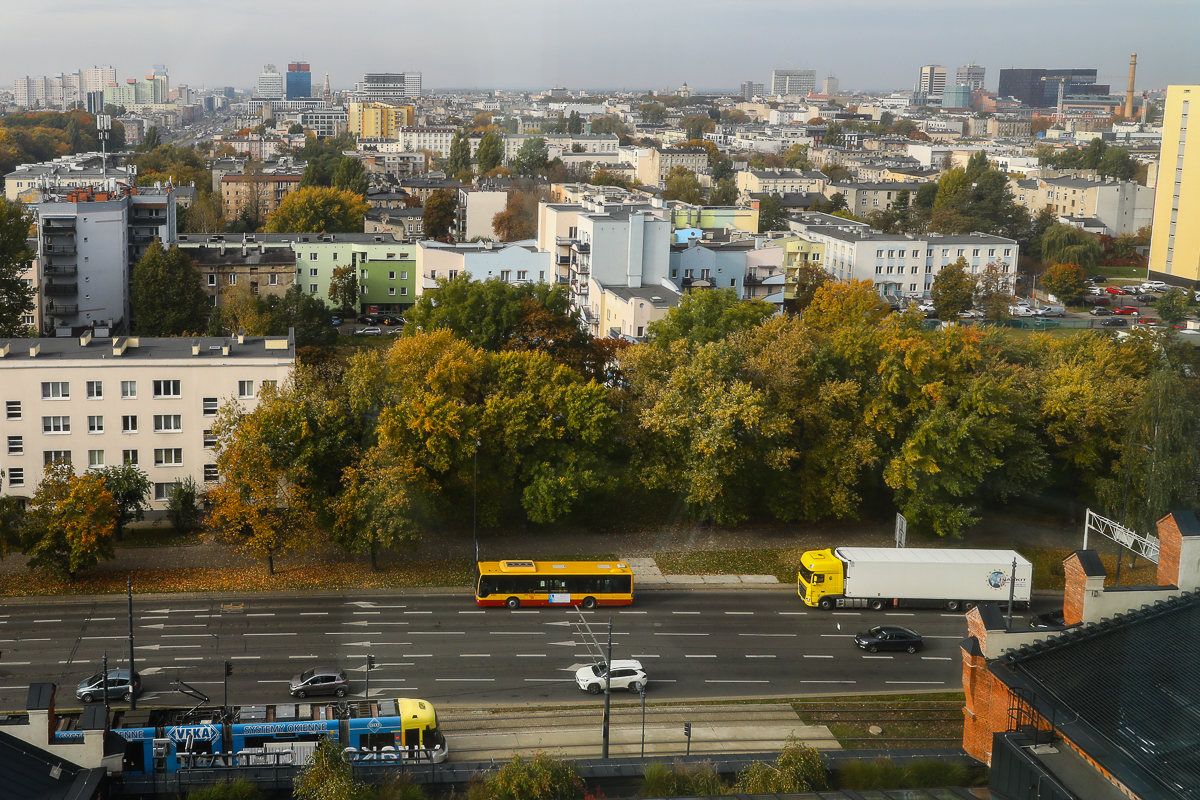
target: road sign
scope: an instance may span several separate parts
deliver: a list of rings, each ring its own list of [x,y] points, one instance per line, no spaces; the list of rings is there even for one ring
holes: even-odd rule
[[[895,527],[895,540],[897,549],[906,547],[907,520],[902,514],[897,513]]]

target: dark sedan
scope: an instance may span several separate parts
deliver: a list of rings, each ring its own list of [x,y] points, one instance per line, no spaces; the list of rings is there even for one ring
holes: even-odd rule
[[[1158,298],[1154,295],[1150,294],[1139,294],[1136,298],[1139,302],[1148,304],[1156,302]]]
[[[1099,324],[1102,326],[1111,327],[1128,327],[1128,320],[1122,317],[1112,317],[1101,320]]]
[[[899,626],[889,625],[882,625],[873,628],[866,632],[857,634],[854,641],[858,647],[869,652],[876,652],[880,650],[900,650],[914,653],[921,649],[923,644],[922,636],[913,630]]]

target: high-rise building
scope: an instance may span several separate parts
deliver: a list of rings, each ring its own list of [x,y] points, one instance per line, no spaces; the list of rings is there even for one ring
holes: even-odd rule
[[[261,99],[283,99],[285,94],[284,79],[274,64],[267,64],[258,78],[256,95]]]
[[[839,79],[831,75],[823,79],[822,90],[822,94],[829,96],[836,95],[839,91]]]
[[[1189,136],[1189,116],[1200,111],[1200,85],[1176,85],[1168,87],[1163,112],[1162,156],[1154,208],[1153,231],[1149,260],[1149,274],[1151,278],[1182,286],[1197,287],[1200,283],[1200,227],[1193,222],[1200,218],[1200,126]]]
[[[966,109],[970,108],[972,90],[969,85],[959,84],[955,86],[947,88],[942,96],[942,109]]]
[[[1071,69],[1057,70],[1035,69],[1001,69],[999,78],[998,95],[1002,97],[1013,97],[1030,107],[1051,107],[1057,104],[1060,91],[1064,97],[1083,95],[1105,95],[1109,93],[1109,85],[1096,84],[1097,69]]]
[[[771,96],[788,95],[796,95],[805,96],[816,91],[816,70],[808,69],[783,69],[781,70],[773,70],[771,76],[771,88],[770,92]]]
[[[348,131],[357,138],[397,138],[399,129],[413,125],[415,109],[410,105],[401,106],[375,102],[365,103],[351,102],[348,111]]]
[[[311,97],[311,76],[309,64],[305,62],[293,62],[288,64],[288,69],[286,77],[286,99],[291,100]]]
[[[757,96],[762,96],[764,93],[764,85],[761,83],[755,83],[751,81],[746,81],[741,84],[740,95],[743,99],[748,101]]]
[[[984,88],[985,78],[985,67],[973,63],[958,67],[956,75],[956,86],[966,86],[973,90]]]
[[[920,68],[917,91],[927,97],[940,97],[944,94],[946,82],[947,71],[946,67],[938,65],[927,65]]]
[[[406,72],[404,73],[366,73],[362,81],[356,84],[354,99],[365,102],[393,102],[421,96],[422,87],[422,77],[420,72]]]
[[[110,83],[116,83],[116,70],[111,66],[95,66],[81,70],[81,93],[86,94],[97,90],[102,91]]]

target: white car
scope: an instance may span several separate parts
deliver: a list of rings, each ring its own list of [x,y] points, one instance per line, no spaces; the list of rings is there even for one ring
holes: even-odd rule
[[[1036,315],[1036,313],[1032,308],[1027,305],[1014,305],[1009,307],[1009,313],[1016,317],[1032,317]]]
[[[368,327],[355,331],[355,335],[376,335],[374,336],[382,335],[382,330],[378,327]]]
[[[983,311],[977,310],[969,309],[960,313],[959,317],[963,319],[983,319],[987,316]]]
[[[936,307],[931,303],[922,303],[918,305],[918,310],[925,313],[936,311]]]
[[[648,676],[638,660],[614,660],[609,680],[610,690],[624,689],[637,694],[648,684]],[[576,681],[580,688],[594,695],[604,692],[606,666],[604,661],[580,668],[576,674]]]
[[[1161,292],[1165,292],[1169,287],[1165,282],[1159,281],[1146,281],[1141,284],[1142,288],[1148,291]]]

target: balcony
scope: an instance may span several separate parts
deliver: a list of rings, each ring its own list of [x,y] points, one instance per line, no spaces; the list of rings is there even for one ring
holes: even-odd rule
[[[136,244],[148,244],[154,242],[158,238],[156,234],[138,233],[130,234],[130,242]]]
[[[557,265],[564,266],[571,264],[571,257],[568,255],[559,255],[556,260]]]
[[[42,222],[43,229],[48,233],[74,233],[76,228],[76,222],[74,218],[45,218]]]
[[[48,255],[74,255],[78,252],[75,244],[46,244],[43,251]]]
[[[74,315],[78,313],[78,304],[66,304],[50,303],[46,309],[47,313],[54,316],[63,316]]]
[[[44,284],[42,288],[44,294],[52,296],[74,296],[78,294],[78,284],[74,282],[70,283],[50,283]]]
[[[75,265],[47,265],[44,269],[44,275],[48,277],[61,276],[76,276],[79,268]]]
[[[746,275],[743,280],[743,285],[749,287],[754,286],[762,284],[762,279],[756,276],[752,275]]]

